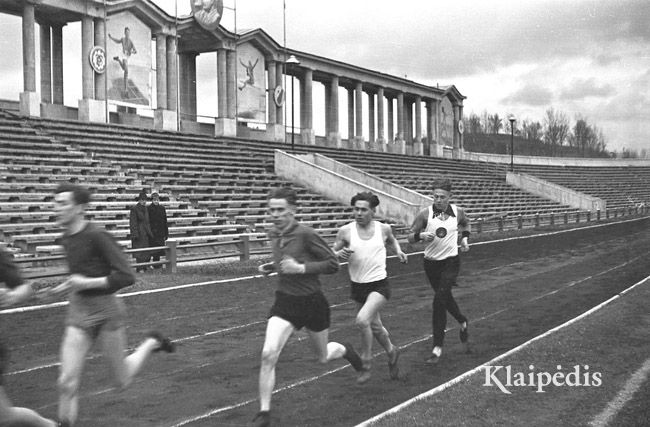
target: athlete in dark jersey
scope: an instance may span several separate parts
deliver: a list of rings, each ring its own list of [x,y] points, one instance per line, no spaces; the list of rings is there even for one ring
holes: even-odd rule
[[[68,295],[69,304],[66,326],[61,347],[61,367],[58,381],[59,391],[59,419],[63,426],[72,426],[77,418],[79,384],[85,358],[94,343],[100,339],[104,355],[111,365],[113,378],[120,387],[127,387],[152,353],[158,351],[173,352],[174,348],[173,342],[154,331],[126,358],[125,351],[127,341],[124,323],[125,313],[124,304],[114,295],[118,290],[133,283],[134,275],[123,253],[111,235],[85,220],[85,206],[90,202],[90,194],[85,188],[70,184],[62,184],[55,190],[55,210],[58,222],[65,230],[62,240],[66,253],[70,276],[62,283],[49,291],[53,295]]]
[[[19,303],[31,297],[33,293],[31,285],[23,282],[20,272],[8,253],[4,250],[0,248],[0,281],[4,286],[0,287],[0,307],[5,308]],[[0,384],[0,426],[15,425],[34,427],[53,427],[58,424],[53,421],[42,417],[34,411],[30,409],[19,407],[14,407],[5,392],[4,387]],[[3,373],[8,362],[8,350],[0,339],[0,381]]]

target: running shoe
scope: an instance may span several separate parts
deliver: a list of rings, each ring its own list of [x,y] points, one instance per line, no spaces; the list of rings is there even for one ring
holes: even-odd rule
[[[346,359],[357,372],[362,371],[363,367],[363,363],[360,357],[356,351],[350,343],[342,343],[346,351],[342,358]]]
[[[388,361],[389,375],[392,380],[397,380],[399,377],[399,368],[398,363],[400,352],[398,347],[394,346],[392,351],[389,355]]]
[[[171,353],[175,352],[175,344],[168,338],[163,336],[160,332],[156,331],[150,331],[147,336],[155,339],[159,342],[159,346],[152,351],[157,352],[163,351],[167,353]]]
[[[252,426],[257,427],[267,427],[271,426],[271,420],[270,411],[261,411],[257,413],[252,422]]]

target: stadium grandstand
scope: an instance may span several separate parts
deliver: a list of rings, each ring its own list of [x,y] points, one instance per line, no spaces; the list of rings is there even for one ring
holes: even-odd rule
[[[151,0],[70,0],[65,2],[0,0],[0,12],[20,16],[23,21],[24,88],[18,99],[0,102],[0,239],[29,279],[55,280],[67,274],[60,238],[64,229],[57,224],[53,191],[61,182],[79,183],[93,192],[86,217],[106,229],[132,257],[129,211],[141,193],[158,193],[167,214],[169,233],[162,260],[144,263],[165,268],[137,275],[137,290],[119,296],[136,300],[133,333],[142,335],[159,321],[175,326],[174,339],[181,347],[183,360],[164,361],[129,397],[105,403],[107,389],[96,389],[93,376],[83,397],[88,408],[81,425],[125,425],[143,413],[140,425],[183,425],[218,420],[215,425],[240,424],[253,403],[261,332],[250,328],[261,328],[268,311],[258,306],[270,296],[268,277],[257,275],[256,262],[270,257],[268,195],[274,187],[290,186],[297,190],[300,207],[295,218],[312,227],[331,245],[340,227],[352,221],[351,195],[361,189],[381,194],[378,220],[389,224],[412,258],[420,257],[421,246],[405,244],[414,213],[431,204],[433,179],[444,176],[453,182],[452,202],[463,207],[471,222],[474,264],[468,271],[483,287],[460,283],[460,293],[489,343],[445,373],[435,372],[439,385],[483,362],[482,355],[494,357],[566,322],[567,328],[585,310],[639,286],[647,273],[648,231],[639,232],[647,222],[650,209],[650,160],[556,158],[472,152],[464,145],[463,95],[455,85],[435,87],[280,45],[262,29],[233,32],[197,14],[178,18],[167,14]],[[3,312],[20,318],[10,336],[19,354],[17,367],[7,374],[10,386],[28,396],[26,404],[48,414],[54,414],[55,378],[58,326],[47,316],[67,303],[59,301],[49,304],[17,307]],[[385,315],[403,335],[404,360],[415,366],[417,345],[429,341],[430,285],[417,288],[415,267],[388,260],[398,297]],[[327,395],[342,406],[332,411],[332,426],[359,422],[430,389],[428,372],[419,365],[401,380],[405,387],[385,397],[380,387],[341,393],[339,385],[327,385]],[[293,348],[286,355],[300,364],[277,392],[295,393],[292,418],[310,412],[298,391],[302,385],[314,394],[314,419],[303,425],[323,425],[330,412],[316,384],[345,365],[314,375]],[[62,30],[67,24],[81,22],[82,96],[76,107],[63,104]],[[214,117],[198,115],[196,55],[215,55],[217,67]],[[339,317],[331,333],[357,340],[349,307],[346,266],[327,281]],[[178,268],[232,265],[253,276],[217,278],[212,270],[181,277]],[[107,39],[107,33],[123,34],[128,27],[134,44],[155,46],[129,58],[119,58],[126,39]],[[289,104],[289,79],[299,81],[300,102]],[[357,412],[356,404],[369,396],[382,396]],[[323,105],[316,105],[314,84],[322,85]],[[324,132],[316,130],[315,115],[324,114]],[[53,72],[40,72],[40,87],[37,91],[35,67]],[[287,123],[297,108],[301,124]],[[129,406],[121,419],[113,405]],[[542,232],[533,245],[523,240]],[[584,290],[583,283],[594,284],[591,293]],[[181,288],[183,297],[171,293]]]

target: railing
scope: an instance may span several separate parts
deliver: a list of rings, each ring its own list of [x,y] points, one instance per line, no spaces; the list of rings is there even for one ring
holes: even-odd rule
[[[160,261],[152,261],[140,263],[132,263],[131,267],[165,266],[168,273],[176,273],[178,264],[184,263],[229,258],[239,258],[240,261],[249,260],[252,255],[267,255],[271,253],[271,249],[267,244],[270,240],[260,233],[239,234],[235,240],[180,245],[176,239],[168,239],[165,246],[141,248],[124,250],[129,255],[144,252],[165,251],[165,259]],[[603,212],[599,211],[592,213],[587,211],[511,216],[499,216],[486,219],[480,218],[472,220],[472,232],[478,234],[483,233],[540,228],[545,227],[596,222],[631,216],[648,216],[650,212],[650,206],[644,205],[638,205],[634,207],[609,209]],[[68,274],[65,264],[65,256],[60,255],[18,258],[14,261],[21,264],[31,264],[31,268],[23,268],[25,277],[31,279],[60,276]],[[179,255],[179,251],[200,248],[217,248],[223,246],[234,246],[236,250],[227,250],[220,253]],[[252,243],[256,244],[254,248]]]

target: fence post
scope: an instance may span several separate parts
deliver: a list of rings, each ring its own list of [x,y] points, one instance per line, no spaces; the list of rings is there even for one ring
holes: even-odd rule
[[[540,226],[540,217],[539,213],[540,212],[536,213],[535,218],[535,228],[539,228]]]
[[[246,235],[241,235],[240,238],[241,243],[239,244],[240,254],[240,261],[249,260],[250,258],[250,236]]]
[[[577,211],[576,214],[576,223],[579,223],[580,221],[580,211]]]
[[[606,209],[605,214],[606,219],[609,219],[609,214],[610,210],[608,209]]]
[[[568,224],[568,212],[565,211],[564,214],[564,223],[565,225]]]
[[[587,211],[586,216],[586,220],[587,222],[591,222],[591,211]]]
[[[601,211],[599,208],[597,211],[597,221],[600,221],[601,219]]]
[[[483,218],[479,218],[477,221],[477,233],[479,233],[479,235],[482,231]]]
[[[552,211],[550,214],[550,225],[553,226],[555,225],[554,213]]]
[[[519,214],[517,220],[517,226],[520,231],[523,227],[523,219],[521,214]]]
[[[502,232],[504,227],[504,222],[503,217],[499,217],[498,222],[498,231]]]
[[[177,273],[177,241],[174,239],[169,239],[166,241],[167,251],[167,269],[169,273]]]

